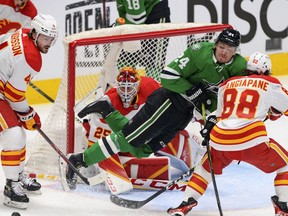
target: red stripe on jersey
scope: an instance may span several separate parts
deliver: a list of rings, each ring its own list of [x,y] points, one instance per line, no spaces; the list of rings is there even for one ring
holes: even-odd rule
[[[244,143],[252,140],[259,137],[266,136],[267,136],[267,133],[266,128],[263,122],[256,122],[241,128],[230,130],[232,129],[222,129],[220,128],[216,125],[212,130],[210,134],[211,141],[218,144],[225,145],[235,145]]]
[[[4,90],[4,96],[8,99],[13,102],[19,102],[24,100],[25,98],[25,92],[17,89],[12,86],[9,82],[7,82]]]
[[[276,177],[275,176],[274,185],[277,186],[288,186],[288,172],[283,172],[285,173],[278,173]]]

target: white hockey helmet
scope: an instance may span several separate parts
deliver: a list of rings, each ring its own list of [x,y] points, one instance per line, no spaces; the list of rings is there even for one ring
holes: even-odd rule
[[[116,80],[116,84],[117,92],[120,97],[122,101],[124,109],[125,108],[129,108],[133,100],[136,96],[138,92],[139,88],[140,79],[138,74],[136,70],[133,67],[127,66],[121,69],[118,75]]]
[[[247,63],[247,70],[251,71],[256,72],[259,74],[271,75],[271,67],[272,66],[271,61],[269,56],[261,53],[260,52],[256,52],[251,55],[250,55],[249,59]]]
[[[34,17],[34,18],[31,22],[31,26],[33,30],[34,28],[38,36],[35,38],[38,38],[39,34],[42,34],[50,37],[54,37],[55,38],[52,44],[53,45],[55,44],[58,34],[57,23],[55,19],[50,15],[38,14],[38,15]]]

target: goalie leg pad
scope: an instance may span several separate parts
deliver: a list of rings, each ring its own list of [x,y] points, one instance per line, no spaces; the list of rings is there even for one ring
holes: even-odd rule
[[[183,130],[184,131],[179,132],[172,141],[168,143],[168,145],[156,153],[155,155],[159,156],[160,155],[169,157],[171,161],[171,164],[173,167],[183,171],[186,172],[191,168],[192,168],[192,152],[191,145],[188,138],[189,138],[189,133],[188,135],[187,131]]]
[[[170,180],[171,175],[170,174],[170,160],[168,157],[146,158],[140,158],[142,159],[127,157],[121,157],[121,161],[126,160],[124,164],[125,169],[127,173],[130,178],[141,179],[151,179],[166,180]]]
[[[128,175],[127,174],[122,164],[118,155],[119,154],[116,154],[106,160],[103,161],[98,164],[101,171],[106,172],[106,179],[105,184],[106,182],[106,187],[109,188],[110,192],[113,194],[118,194],[130,191],[133,187]]]

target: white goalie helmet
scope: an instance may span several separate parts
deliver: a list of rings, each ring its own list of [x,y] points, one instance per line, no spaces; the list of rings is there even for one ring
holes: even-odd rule
[[[247,70],[257,72],[258,74],[262,74],[269,75],[271,74],[271,65],[272,67],[271,61],[269,56],[261,53],[259,52],[255,52],[250,56],[248,61],[247,64]]]
[[[132,67],[123,67],[120,71],[118,75],[116,80],[116,84],[117,92],[120,97],[122,101],[124,109],[125,108],[129,108],[133,100],[137,94],[138,93],[140,80],[139,76],[136,70]]]
[[[55,19],[50,15],[38,14],[40,15],[35,16],[33,20],[31,22],[31,26],[33,30],[34,28],[37,34],[37,39],[39,34],[42,34],[46,36],[53,37],[55,38],[52,44],[53,45],[55,44],[58,34],[57,23]]]

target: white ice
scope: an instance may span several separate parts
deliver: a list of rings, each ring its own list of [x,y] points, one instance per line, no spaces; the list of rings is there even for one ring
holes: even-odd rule
[[[3,205],[3,190],[5,183],[5,178],[2,169],[0,169],[0,216],[9,216],[14,212],[18,212],[23,216],[102,216],[119,215],[126,216],[145,215],[154,216],[167,215],[166,210],[171,206],[176,207],[182,200],[183,192],[177,192],[167,191],[162,194],[141,208],[136,210],[119,207],[110,202],[109,198],[110,193],[106,191],[103,185],[91,187],[84,185],[79,185],[75,191],[71,192],[66,192],[62,190],[61,182],[41,179],[37,180],[42,184],[42,195],[29,195],[30,200],[29,207],[25,210],[14,209]],[[226,168],[222,176],[217,176],[216,179],[221,202],[222,209],[225,216],[270,216],[274,215],[274,210],[271,202],[270,197],[275,194],[273,184],[275,173],[266,174],[249,165],[242,162],[238,165],[235,163]],[[213,216],[220,215],[218,210],[212,183],[204,195],[198,200],[199,204],[188,215],[201,216]],[[288,117],[283,116],[275,122],[267,121],[266,124],[269,135],[281,144],[288,150],[288,140],[287,136],[288,124]],[[127,194],[122,196],[129,199],[142,200],[156,192],[154,191],[134,190]],[[40,113],[41,119],[45,119],[47,114],[51,108],[51,104],[33,106]],[[288,77],[279,77],[286,88],[288,87]],[[28,139],[32,139],[36,132],[28,132]]]

